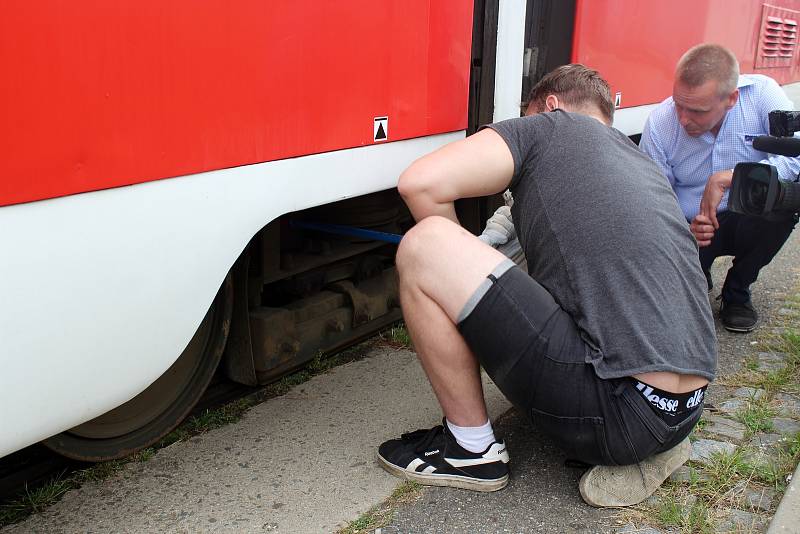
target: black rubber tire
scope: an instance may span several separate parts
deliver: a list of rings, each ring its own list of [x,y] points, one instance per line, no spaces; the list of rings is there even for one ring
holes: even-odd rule
[[[229,273],[188,346],[169,369],[143,392],[124,404],[88,422],[44,440],[43,444],[55,452],[70,458],[83,461],[103,461],[121,458],[159,441],[183,421],[204,393],[221,359],[228,336],[233,306],[233,292],[232,279]]]

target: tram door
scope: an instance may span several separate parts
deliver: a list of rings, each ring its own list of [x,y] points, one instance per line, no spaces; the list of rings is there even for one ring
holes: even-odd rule
[[[569,63],[571,59],[576,4],[576,0],[526,0],[526,13],[524,47],[520,52],[523,56],[522,84],[519,101],[524,105],[531,88],[545,74],[557,66]],[[494,110],[494,92],[499,2],[513,0],[475,0],[474,9],[468,128],[467,135],[474,133],[482,125],[492,122]],[[487,218],[503,203],[502,195],[495,195],[477,202],[457,202],[458,215],[463,225],[474,232],[481,231]]]

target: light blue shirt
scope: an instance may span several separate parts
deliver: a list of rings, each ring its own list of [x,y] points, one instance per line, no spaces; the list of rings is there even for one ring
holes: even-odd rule
[[[672,98],[668,98],[652,111],[645,124],[639,147],[658,164],[672,186],[684,215],[690,221],[699,213],[700,203],[707,180],[714,172],[732,169],[740,162],[761,162],[775,165],[782,180],[794,180],[800,170],[800,159],[773,155],[753,149],[752,139],[756,136],[769,134],[768,113],[773,110],[793,110],[794,106],[777,83],[771,78],[761,75],[741,75],[738,86],[740,92],[737,104],[727,113],[716,137],[709,131],[696,138],[689,136],[679,123]],[[717,211],[727,210],[728,197],[726,193]]]

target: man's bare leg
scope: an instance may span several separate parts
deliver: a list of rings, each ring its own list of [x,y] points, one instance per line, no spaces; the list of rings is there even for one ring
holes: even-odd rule
[[[400,278],[400,296],[404,317],[418,355],[447,420],[457,426],[474,427],[482,425],[488,420],[480,377],[479,364],[457,329],[458,315],[472,295],[496,266],[506,259],[503,255],[485,244],[455,223],[440,217],[428,217],[418,224],[402,239],[397,256],[397,265]]]
[[[378,461],[389,473],[425,484],[459,487],[480,491],[496,491],[506,486],[509,478],[508,464],[509,459],[505,444],[495,439],[488,419],[477,360],[464,341],[457,328],[458,316],[471,297],[490,273],[505,260],[504,256],[482,242],[448,219],[440,217],[428,217],[416,225],[403,239],[398,250],[397,263],[400,280],[400,296],[406,322],[420,359],[447,420],[445,425],[406,434],[400,438],[386,441],[378,448]]]
[[[456,326],[457,317],[469,299],[485,279],[506,257],[487,246],[458,226],[444,218],[431,217],[424,220],[408,233],[401,243],[397,261],[400,278],[400,293],[405,319],[421,361],[448,421],[456,425],[471,427],[486,423],[487,417],[477,359],[466,345]],[[642,501],[654,492],[668,475],[688,459],[691,448],[688,439],[671,449],[631,466],[596,466],[584,474],[578,487],[585,501],[594,506],[628,506]],[[460,484],[395,464],[387,466],[394,474],[429,484],[456,485]],[[505,479],[465,483],[460,486],[481,491],[493,491],[505,486]]]

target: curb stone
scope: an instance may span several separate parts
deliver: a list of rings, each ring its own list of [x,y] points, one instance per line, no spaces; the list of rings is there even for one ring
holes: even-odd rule
[[[779,534],[796,533],[800,532],[800,464],[795,470],[789,485],[773,517],[766,534]]]

